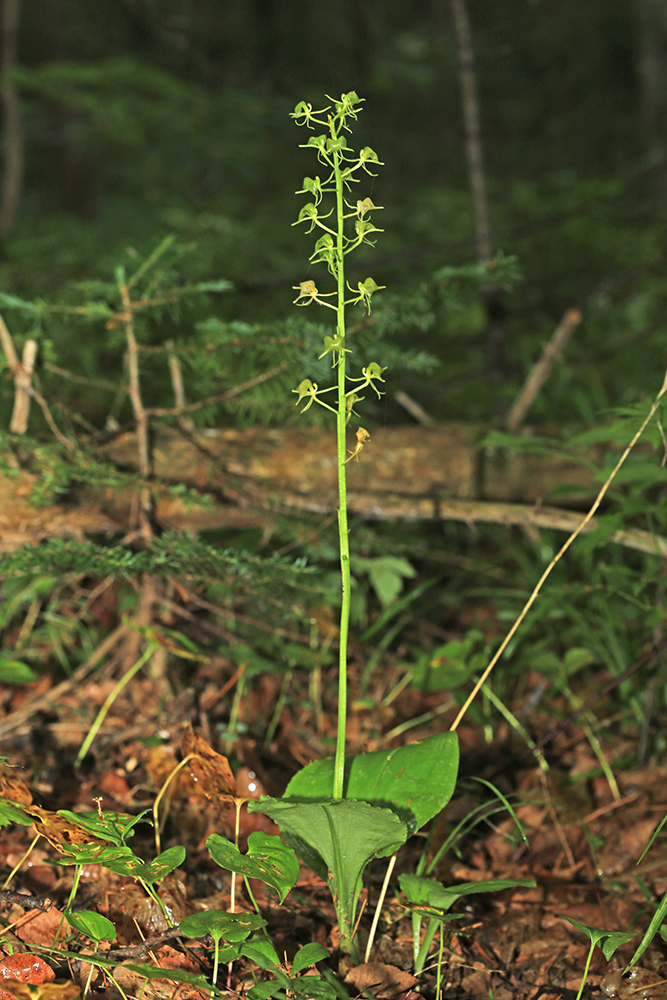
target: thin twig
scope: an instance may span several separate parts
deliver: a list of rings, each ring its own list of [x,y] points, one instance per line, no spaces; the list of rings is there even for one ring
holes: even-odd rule
[[[432,426],[434,421],[419,403],[402,390],[398,390],[394,395],[395,400],[422,426],[427,427]]]
[[[182,409],[186,404],[183,377],[180,361],[177,354],[175,353],[173,340],[168,340],[165,345],[168,352],[168,364],[175,402],[177,407]],[[191,432],[194,428],[194,424],[188,419],[181,419],[178,423],[185,432]]]
[[[51,413],[48,405],[44,397],[37,387],[31,385],[28,391],[42,411],[43,416],[54,436],[62,446],[73,452],[75,446],[73,442],[65,435],[60,431]]]
[[[96,388],[100,388],[116,393],[118,390],[118,385],[113,383],[102,380],[89,378],[72,373],[49,362],[44,362],[43,367],[46,370],[61,377],[74,382]]]
[[[658,409],[661,399],[667,391],[667,371],[662,385],[651,406],[650,410],[603,485],[590,509],[576,529],[568,538],[546,568],[517,618],[489,664],[484,671],[450,727],[450,731],[455,731],[466,713],[469,707],[517,631],[540,592],[544,583],[556,565],[593,517],[615,477]]]
[[[177,416],[183,413],[192,412],[217,402],[225,402],[275,377],[287,368],[287,362],[283,362],[271,369],[249,380],[222,393],[191,403],[169,408],[158,407],[146,408],[145,412],[149,416]]]
[[[51,898],[35,896],[6,889],[0,890],[0,901],[18,905],[26,909],[36,909],[44,911],[49,911],[53,905]]]
[[[136,423],[139,464],[139,469],[143,478],[148,479],[152,472],[149,436],[148,417],[142,401],[140,382],[137,343],[134,327],[133,303],[130,298],[128,285],[124,282],[120,287],[124,310],[123,315],[127,343],[128,389]],[[151,521],[152,500],[150,490],[144,486],[140,491],[139,506],[139,523],[141,535],[147,544],[151,543],[153,536]]]
[[[529,410],[550,374],[572,334],[582,319],[581,310],[574,308],[566,312],[546,345],[539,359],[533,367],[511,408],[506,421],[506,429],[511,432],[515,432],[522,424]]]

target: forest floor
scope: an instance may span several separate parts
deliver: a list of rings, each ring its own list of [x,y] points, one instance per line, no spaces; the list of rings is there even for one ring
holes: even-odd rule
[[[594,738],[536,675],[522,682],[521,703],[510,706],[519,717],[528,711],[532,734],[548,733],[558,719],[566,720],[545,748],[546,771],[505,722],[490,735],[465,722],[460,728],[461,776],[453,800],[432,825],[430,836],[414,836],[400,853],[369,963],[347,973],[350,996],[435,996],[438,971],[439,935],[419,981],[412,976],[412,922],[397,887],[397,875],[415,870],[423,851],[433,857],[443,839],[487,797],[492,806],[500,805],[487,788],[466,779],[486,778],[510,799],[527,837],[522,841],[515,822],[504,808],[481,820],[438,862],[433,875],[445,884],[493,879],[534,879],[537,885],[465,897],[455,905],[459,918],[446,924],[440,966],[442,991],[455,998],[574,998],[581,982],[590,941],[566,919],[613,931],[638,931],[635,942],[620,947],[609,964],[596,948],[584,994],[663,1000],[667,995],[665,944],[658,934],[640,962],[642,971],[631,981],[602,977],[625,966],[667,887],[667,842],[660,836],[642,861],[637,863],[667,809],[667,765],[654,761],[636,766],[637,733],[621,732],[610,718]],[[239,670],[221,671],[209,662],[192,660],[185,675],[175,678],[154,662],[118,693],[80,766],[74,760],[95,718],[122,673],[113,659],[94,672],[56,684],[45,676],[33,685],[6,687],[0,696],[0,735],[5,766],[0,777],[0,796],[22,803],[31,801],[43,810],[100,810],[134,815],[152,809],[157,795],[180,758],[187,726],[231,762],[238,796],[281,795],[291,776],[306,763],[331,752],[335,735],[335,670],[314,681],[295,669],[287,687],[281,674],[257,675],[238,693]],[[40,999],[80,996],[92,968],[75,955],[82,938],[63,943],[62,911],[71,895],[75,869],[58,850],[59,832],[44,819],[38,842],[30,825],[8,824],[0,837],[2,951],[41,953],[55,970],[57,983],[38,987]],[[200,996],[190,985],[120,975],[131,961],[211,975],[211,950],[200,941],[184,944],[135,882],[92,862],[81,867],[75,906],[105,914],[116,926],[117,940],[101,945],[107,965],[128,996]],[[204,843],[211,832],[234,837],[234,808],[184,767],[161,802],[161,850],[183,844],[187,853],[185,862],[158,889],[174,924],[197,910],[230,909],[230,874],[212,862]],[[447,729],[452,719],[439,711],[444,695],[406,689],[387,706],[385,681],[372,679],[363,699],[353,669],[348,744],[351,753],[399,745]],[[313,940],[337,955],[335,916],[327,886],[303,867],[296,887],[281,905],[263,883],[253,883],[255,896],[279,954],[291,959],[297,947]],[[365,942],[388,861],[374,861],[366,872],[359,940]],[[240,996],[251,987],[258,969],[239,960],[218,982],[229,995]],[[131,843],[135,853],[148,860],[155,855],[154,830],[142,823]],[[253,829],[277,832],[269,819],[242,809],[240,849]],[[102,997],[120,995],[104,973],[92,976],[93,992]],[[243,886],[236,887],[236,909],[253,910]],[[611,763],[609,774],[600,767],[601,754]],[[25,996],[25,987],[9,986],[15,994]],[[230,712],[236,712],[234,732],[230,731]]]

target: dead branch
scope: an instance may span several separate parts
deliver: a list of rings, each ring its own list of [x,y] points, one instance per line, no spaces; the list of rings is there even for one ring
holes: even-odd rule
[[[560,356],[572,334],[582,319],[582,312],[578,309],[574,308],[567,311],[556,328],[551,338],[545,346],[539,359],[531,370],[524,384],[511,408],[506,421],[506,429],[511,432],[518,430]]]
[[[30,409],[32,380],[38,347],[36,340],[27,340],[24,346],[21,364],[16,366],[14,370],[15,394],[13,409],[9,428],[11,433],[22,435],[27,429]]]

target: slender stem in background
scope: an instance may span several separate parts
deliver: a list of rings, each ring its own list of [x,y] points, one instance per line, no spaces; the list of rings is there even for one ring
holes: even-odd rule
[[[337,737],[334,766],[333,799],[343,798],[347,696],[347,651],[350,609],[350,566],[346,479],[346,427],[347,417],[345,377],[346,371],[345,349],[340,349],[337,353],[338,384],[337,436],[338,487],[339,499],[338,517],[342,591],[340,626],[338,703]],[[344,235],[343,229],[344,223],[343,185],[340,167],[340,155],[336,150],[333,156],[336,193],[337,233],[336,256],[336,271],[338,296],[337,319],[338,342],[345,348],[345,281],[343,257]]]
[[[75,759],[75,763],[78,767],[89,750],[111,707],[122,691],[154,653],[157,647],[157,643],[150,643],[142,655],[116,684],[105,700],[87,734]]]

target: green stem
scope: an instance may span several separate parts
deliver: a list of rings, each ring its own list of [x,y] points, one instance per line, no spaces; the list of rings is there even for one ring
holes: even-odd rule
[[[350,609],[350,565],[346,486],[346,429],[347,417],[345,371],[346,366],[345,341],[345,315],[344,230],[343,182],[340,167],[341,158],[337,151],[333,156],[336,193],[337,229],[336,258],[336,271],[338,298],[337,321],[337,333],[341,349],[337,352],[338,386],[337,437],[338,485],[339,500],[338,518],[342,592],[340,627],[337,737],[334,765],[333,799],[343,798],[344,778],[347,695],[347,652]]]
[[[591,943],[586,962],[583,977],[576,1000],[581,1000],[582,994],[587,979],[590,966],[595,946],[595,944],[591,939]]]

